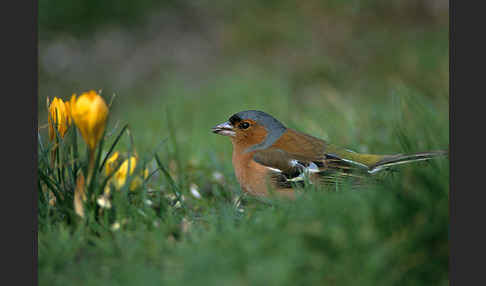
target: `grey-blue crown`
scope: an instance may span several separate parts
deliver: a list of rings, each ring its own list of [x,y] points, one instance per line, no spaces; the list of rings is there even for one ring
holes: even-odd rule
[[[242,111],[235,114],[230,118],[230,122],[237,119],[243,120],[246,119],[250,119],[255,121],[262,125],[268,130],[281,129],[285,130],[286,128],[284,125],[272,116],[262,111],[254,110],[248,110],[246,111]]]
[[[229,121],[233,124],[233,122],[241,120],[250,119],[265,127],[268,133],[264,141],[258,144],[252,146],[246,150],[247,152],[257,150],[264,149],[270,146],[279,139],[282,134],[286,131],[286,127],[280,122],[272,116],[262,111],[254,110],[248,110],[239,112],[230,117]]]

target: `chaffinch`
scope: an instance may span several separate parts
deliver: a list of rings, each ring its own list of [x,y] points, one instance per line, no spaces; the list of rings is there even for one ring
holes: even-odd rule
[[[232,142],[233,148],[232,162],[236,176],[243,191],[252,195],[265,196],[269,194],[269,189],[273,189],[278,194],[291,197],[295,196],[292,188],[307,181],[313,183],[332,183],[345,176],[361,176],[367,174],[373,174],[391,166],[416,161],[427,160],[434,157],[447,154],[447,151],[434,151],[403,155],[405,154],[388,155],[360,154],[347,149],[341,148],[315,137],[286,127],[274,117],[262,111],[250,110],[239,112],[231,116],[228,121],[220,124],[212,128],[212,132],[220,135],[229,136]]]

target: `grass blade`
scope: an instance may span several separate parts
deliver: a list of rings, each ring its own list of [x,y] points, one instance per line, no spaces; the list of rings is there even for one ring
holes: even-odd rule
[[[59,187],[55,181],[53,181],[40,170],[38,170],[38,173],[39,177],[54,194],[55,195],[57,200],[60,202],[62,201],[62,196],[61,196]]]
[[[184,205],[180,198],[181,198],[181,195],[179,191],[177,190],[179,189],[172,177],[168,171],[164,166],[160,160],[157,154],[154,154],[155,159],[159,168],[163,173],[169,182],[171,189],[176,197],[177,201],[179,201],[180,202],[182,207],[184,207]]]
[[[128,124],[126,124],[122,129],[114,141],[105,157],[104,158],[99,169],[99,172],[101,172],[107,160],[113,151],[118,142],[125,131],[128,127]]]
[[[72,144],[71,148],[72,156],[72,174],[74,181],[73,181],[74,183],[76,179],[76,175],[79,167],[77,163],[78,163],[79,154],[77,140],[77,130],[74,125],[71,131],[72,133]]]
[[[88,190],[89,197],[91,198],[96,184],[97,171],[97,166],[99,166],[99,164],[101,156],[104,140],[104,135],[103,135],[100,141],[97,150],[98,148],[98,151],[96,155],[94,166],[92,172],[92,176],[90,179]]]

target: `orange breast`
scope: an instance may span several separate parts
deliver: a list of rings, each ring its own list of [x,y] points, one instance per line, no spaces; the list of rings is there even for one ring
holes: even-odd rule
[[[266,183],[267,173],[267,169],[261,165],[252,160],[252,152],[245,154],[238,152],[234,152],[237,150],[234,150],[233,155],[233,165],[236,176],[238,180],[243,191],[249,193],[253,195],[265,195],[267,192]]]
[[[287,189],[277,188],[270,179],[269,174],[269,169],[253,160],[253,152],[245,153],[239,151],[242,151],[234,147],[232,160],[235,174],[243,191],[252,195],[259,196],[265,196],[269,195],[269,191],[272,189],[279,195],[292,198],[294,197],[294,193],[292,189]]]

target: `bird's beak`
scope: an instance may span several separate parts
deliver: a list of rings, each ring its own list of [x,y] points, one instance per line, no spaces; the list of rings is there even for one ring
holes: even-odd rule
[[[229,136],[235,136],[235,132],[232,126],[229,122],[225,122],[214,126],[211,130],[212,132],[220,135]]]

